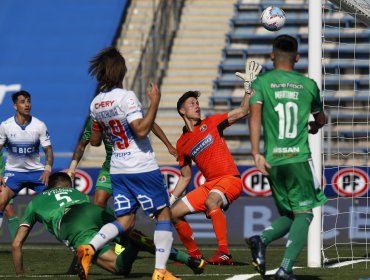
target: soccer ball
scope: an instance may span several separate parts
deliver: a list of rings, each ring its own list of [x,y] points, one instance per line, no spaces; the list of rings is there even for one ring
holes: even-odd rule
[[[261,22],[265,29],[266,29],[270,31],[277,31],[283,27],[285,23],[286,17],[285,12],[281,9],[279,7],[273,6],[268,6],[262,13],[261,18]]]

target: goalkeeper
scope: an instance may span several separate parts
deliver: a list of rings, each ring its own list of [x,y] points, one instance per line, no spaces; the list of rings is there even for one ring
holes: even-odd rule
[[[105,223],[115,221],[114,215],[107,210],[92,204],[90,204],[88,196],[72,188],[72,182],[70,177],[66,173],[60,172],[50,175],[48,188],[33,199],[28,205],[21,220],[21,223],[12,245],[13,260],[17,275],[24,275],[22,247],[31,229],[36,222],[42,223],[48,230],[53,235],[74,251],[79,245],[88,243],[97,233]],[[118,237],[115,241],[125,246],[125,250],[117,256],[111,248],[107,245],[97,252],[95,259],[96,264],[106,270],[117,274],[128,275],[139,250],[145,250],[154,254],[155,248],[152,240],[139,232],[134,230],[130,234],[129,238],[125,235]],[[202,273],[204,265],[201,261],[193,258],[182,252],[172,248],[170,256],[171,259],[182,262],[189,266],[196,273]],[[84,271],[78,268],[81,279],[84,279]]]
[[[172,220],[181,240],[191,256],[199,258],[204,258],[193,238],[192,230],[184,217],[190,213],[203,212],[211,219],[218,244],[218,249],[213,257],[207,259],[208,263],[216,265],[233,265],[233,260],[228,248],[227,231],[227,223],[223,210],[227,209],[232,202],[240,196],[242,189],[242,184],[239,172],[223,137],[223,130],[247,115],[249,108],[248,104],[250,91],[250,84],[260,71],[262,66],[250,60],[247,64],[247,73],[238,75],[244,80],[246,92],[239,108],[223,114],[217,114],[201,119],[201,111],[198,99],[199,91],[188,91],[179,98],[177,105],[178,112],[185,122],[183,133],[177,142],[177,150],[181,175],[171,196],[170,202],[171,204],[184,192],[192,177],[192,162],[193,160],[206,179],[205,183],[189,193],[171,207]]]
[[[292,271],[293,266],[299,254],[306,243],[309,226],[313,218],[312,209],[325,203],[327,199],[320,188],[320,182],[315,178],[308,141],[308,133],[315,134],[325,123],[325,117],[319,89],[314,81],[293,70],[295,64],[299,59],[297,39],[287,35],[281,35],[274,39],[271,57],[275,68],[259,76],[252,84],[252,90],[253,94],[250,100],[250,119],[249,124],[252,152],[256,166],[268,179],[276,205],[281,216],[277,219],[258,236],[249,237],[248,243],[251,249],[253,264],[261,274],[265,275],[265,247],[275,240],[284,237],[288,232],[288,240],[281,266],[275,275],[275,279],[296,279]],[[263,125],[265,150],[264,155],[260,153],[259,146],[261,131],[261,125]],[[308,122],[309,115],[313,113],[314,121]]]

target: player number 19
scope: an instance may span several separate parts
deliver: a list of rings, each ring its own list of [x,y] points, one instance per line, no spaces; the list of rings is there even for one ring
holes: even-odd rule
[[[295,138],[297,135],[298,113],[298,107],[296,103],[292,102],[287,102],[286,104],[278,103],[278,105],[274,107],[274,110],[278,113],[279,117],[279,139],[291,138]]]

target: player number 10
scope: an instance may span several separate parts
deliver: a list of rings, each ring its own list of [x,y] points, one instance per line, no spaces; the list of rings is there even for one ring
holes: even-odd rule
[[[278,105],[274,108],[277,113],[278,111],[279,119],[279,139],[291,138],[295,138],[297,135],[298,113],[298,107],[296,103],[292,102],[287,102],[286,104],[278,103]]]

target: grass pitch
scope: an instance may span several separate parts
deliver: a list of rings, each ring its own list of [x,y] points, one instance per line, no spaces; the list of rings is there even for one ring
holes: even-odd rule
[[[24,248],[24,263],[26,274],[25,278],[42,279],[77,279],[77,276],[64,275],[68,268],[72,259],[72,253],[65,247],[61,245],[26,245]],[[169,270],[183,279],[218,279],[241,280],[250,279],[255,280],[263,278],[256,273],[250,263],[250,253],[246,246],[230,248],[235,264],[232,266],[217,266],[207,265],[202,275],[194,275],[188,267],[176,264],[171,261],[168,266]],[[306,258],[307,252],[303,251],[296,264],[297,268],[294,271],[298,279],[309,280],[332,280],[336,279],[347,280],[360,280],[370,279],[370,263],[362,262],[334,268],[306,268]],[[154,263],[154,256],[144,252],[140,252],[138,258],[133,267],[132,274],[124,279],[151,279]],[[0,279],[20,279],[19,277],[15,277],[10,248],[10,245],[0,245]],[[284,247],[269,247],[267,254],[267,274],[264,279],[273,279],[274,269],[278,268],[283,255]],[[89,279],[122,279],[122,276],[113,275],[93,265],[90,271],[90,275]],[[202,246],[201,250],[206,257],[212,257],[215,248]]]

